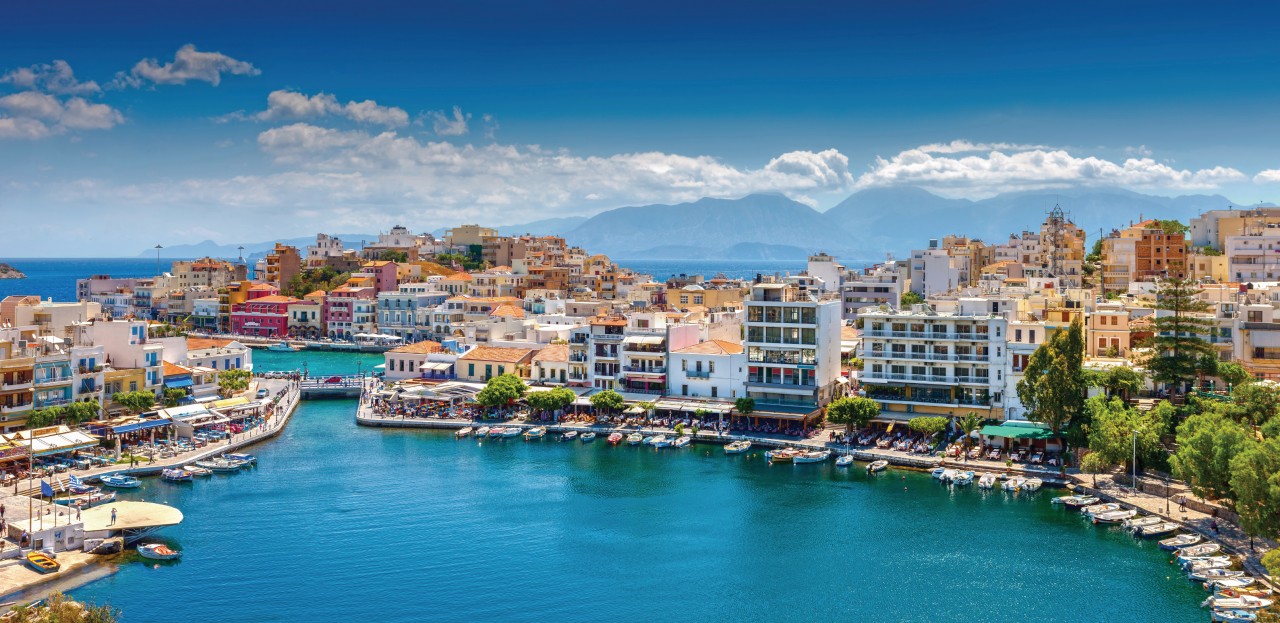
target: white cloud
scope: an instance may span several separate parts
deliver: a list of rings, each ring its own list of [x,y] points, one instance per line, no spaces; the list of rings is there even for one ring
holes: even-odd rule
[[[1115,162],[1093,156],[1076,157],[1061,149],[1035,148],[1008,153],[994,149],[987,153],[961,156],[939,155],[934,144],[922,148],[906,150],[890,158],[877,158],[870,171],[858,177],[857,187],[905,185],[919,186],[952,196],[981,197],[1011,191],[1076,186],[1117,186],[1133,188],[1192,189],[1214,188],[1223,183],[1240,181],[1247,178],[1240,170],[1221,166],[1198,170],[1178,169],[1145,157]]]
[[[500,126],[495,117],[491,114],[485,113],[487,114],[482,115],[482,121],[484,126],[484,130],[483,134],[485,139],[492,141],[496,141],[496,133]]]
[[[409,114],[401,108],[390,106],[382,106],[371,99],[359,102],[351,101],[341,105],[334,95],[324,93],[308,96],[299,92],[287,90],[279,90],[269,93],[267,109],[247,117],[260,121],[302,120],[333,116],[343,117],[356,122],[395,127],[407,125],[409,121]],[[238,113],[228,118],[245,118],[244,113]]]
[[[454,106],[452,112],[452,118],[444,112],[438,111],[431,112],[430,115],[433,121],[433,129],[436,134],[443,136],[459,136],[467,134],[469,131],[468,123],[471,118],[471,113],[464,114],[459,106]]]
[[[1034,149],[1050,149],[1046,146],[1039,145],[1008,143],[999,142],[995,143],[973,143],[967,140],[962,139],[944,143],[932,143],[915,148],[926,153],[938,153],[947,154],[981,152],[996,150],[1007,151],[1011,150],[1020,151]]]
[[[161,64],[155,59],[145,59],[137,63],[128,73],[122,72],[118,74],[114,84],[120,87],[140,87],[148,83],[166,85],[180,85],[192,80],[207,82],[215,86],[219,85],[224,74],[237,75],[259,75],[261,71],[249,63],[238,60],[219,52],[204,52],[197,50],[193,44],[186,44],[178,50],[173,61]]]
[[[1254,176],[1252,181],[1259,184],[1272,183],[1280,183],[1280,169],[1267,169],[1261,171]]]
[[[41,91],[63,95],[88,95],[97,93],[102,90],[95,81],[80,81],[75,78],[73,70],[65,60],[55,60],[50,64],[39,64],[24,68],[14,69],[0,76],[0,84],[10,84],[20,89]]]
[[[33,91],[24,91],[0,97],[0,110],[5,113],[0,119],[0,139],[38,139],[75,130],[108,129],[123,122],[123,114],[108,105],[91,103],[80,97],[73,97],[64,101],[50,95]]]

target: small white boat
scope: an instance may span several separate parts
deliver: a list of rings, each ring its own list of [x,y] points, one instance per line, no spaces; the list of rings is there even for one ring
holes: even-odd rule
[[[580,441],[584,443],[592,441],[596,438],[597,434],[594,432],[585,432],[579,436]]]
[[[1177,531],[1180,527],[1178,524],[1167,522],[1143,527],[1138,529],[1137,534],[1144,538],[1154,538],[1167,535]]]
[[[1118,510],[1120,507],[1118,503],[1103,503],[1082,507],[1081,510],[1082,514],[1087,515],[1091,515]]]
[[[1186,569],[1203,568],[1207,569],[1212,568],[1228,568],[1231,564],[1231,558],[1227,555],[1219,555],[1217,556],[1205,556],[1178,558],[1177,562],[1182,568]]]
[[[869,473],[876,473],[886,470],[890,463],[886,460],[881,459],[871,462],[866,468]]]
[[[522,434],[526,440],[542,439],[545,436],[547,431],[545,427],[535,427],[527,430]]]
[[[1202,603],[1202,606],[1210,606],[1216,608],[1234,609],[1255,610],[1268,607],[1274,603],[1274,599],[1268,599],[1245,595],[1233,598],[1223,598],[1215,596],[1211,596]]]
[[[1245,571],[1231,570],[1219,567],[1213,567],[1209,568],[1192,568],[1188,573],[1188,577],[1193,580],[1206,583],[1211,581],[1215,582],[1230,579],[1241,578],[1245,576]]]
[[[830,450],[812,450],[810,451],[803,451],[794,457],[793,463],[818,463],[828,461],[832,453]]]
[[[182,469],[188,472],[193,476],[211,476],[213,472],[210,470],[192,464],[183,466]]]
[[[1254,623],[1258,620],[1257,614],[1251,611],[1242,609],[1220,609],[1215,606],[1210,619],[1215,622],[1226,623]]]
[[[959,486],[966,486],[972,483],[975,475],[973,471],[958,471],[952,479],[952,483]]]
[[[835,464],[836,466],[841,468],[850,466],[854,462],[854,458],[850,455],[842,455],[836,459]]]
[[[1226,578],[1208,581],[1205,584],[1206,589],[1211,589],[1215,590],[1224,589],[1239,589],[1251,586],[1256,580],[1252,577],[1243,575],[1240,577]]]
[[[671,443],[672,447],[678,448],[682,448],[690,445],[692,440],[690,436],[686,435],[675,438]]]
[[[518,427],[507,427],[502,429],[501,437],[506,438],[512,438],[520,436],[522,434],[522,430]],[[543,430],[544,434],[545,434],[545,429]]]
[[[634,433],[627,436],[626,439],[628,445],[637,445],[641,444],[644,438],[640,433]]]
[[[271,345],[266,349],[270,351],[281,352],[294,352],[295,350],[288,342],[282,341]]]
[[[1103,523],[1111,524],[1118,523],[1131,518],[1137,515],[1137,511],[1131,510],[1118,510],[1095,514],[1092,517],[1092,522],[1096,524]]]
[[[643,438],[643,445],[652,445],[654,439],[658,436],[654,435],[650,435]]]
[[[1034,492],[1040,489],[1043,485],[1043,479],[1033,477],[1025,480],[1022,486],[1023,490],[1030,492]]]
[[[140,486],[140,481],[138,478],[123,474],[114,474],[116,475],[102,476],[100,479],[103,485],[115,488],[136,488]]]
[[[192,473],[182,469],[175,469],[171,468],[162,470],[162,479],[172,482],[188,482],[192,480]]]
[[[651,445],[658,448],[670,446],[670,442],[665,435],[657,435],[652,437],[649,443]]]
[[[607,438],[607,442],[612,445],[616,445],[624,440],[624,435],[619,432],[615,432],[610,434]]]
[[[146,544],[137,546],[137,551],[142,557],[155,560],[172,560],[180,557],[181,553],[171,549],[163,544]]]
[[[793,448],[785,448],[767,451],[765,454],[767,460],[774,463],[785,463],[793,461],[800,451]]]
[[[1078,496],[1067,496],[1062,503],[1069,508],[1078,509],[1099,503],[1100,502],[1100,498],[1094,496],[1084,495]]]
[[[1158,545],[1161,549],[1170,550],[1174,550],[1193,545],[1199,543],[1202,539],[1201,535],[1188,533],[1169,538],[1159,541]]]
[[[1177,552],[1179,560],[1189,558],[1208,556],[1215,554],[1221,550],[1221,545],[1217,543],[1205,543],[1207,544],[1195,545],[1181,549]]]
[[[953,481],[956,476],[959,472],[954,469],[945,469],[942,475],[939,479],[944,483]]]
[[[1015,491],[1020,490],[1027,480],[1023,477],[1017,475],[1006,480],[1002,485],[1002,489],[1005,491]]]
[[[1156,516],[1137,516],[1122,523],[1123,527],[1130,530],[1135,531],[1140,528],[1160,523],[1164,520]]]
[[[981,475],[978,482],[978,486],[983,489],[993,489],[997,481],[997,478],[995,474],[988,472]]]
[[[740,440],[731,442],[725,446],[723,450],[725,454],[739,454],[747,452],[751,447],[752,443],[748,440]]]
[[[469,436],[473,431],[472,427],[468,426],[461,429],[455,432],[455,437],[460,439]]]
[[[933,478],[941,480],[944,479],[944,476],[949,469],[945,467],[940,466],[930,471]]]
[[[475,436],[478,438],[482,438],[490,434],[491,430],[490,427],[483,426],[475,431]]]
[[[578,437],[579,432],[575,430],[570,430],[564,432],[561,437],[562,441],[570,441]]]

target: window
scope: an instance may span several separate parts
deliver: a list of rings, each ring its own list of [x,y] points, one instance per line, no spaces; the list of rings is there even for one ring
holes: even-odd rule
[[[715,370],[714,361],[709,361],[708,364],[708,372],[712,374],[714,374]]]
[[[712,398],[718,397],[718,391],[717,387],[713,385],[711,388],[711,394],[710,394]]]
[[[688,386],[689,385],[685,384],[681,386],[681,394],[684,396],[688,396]]]
[[[475,375],[475,364],[473,363],[469,363],[468,366],[468,376],[470,377],[474,377]]]

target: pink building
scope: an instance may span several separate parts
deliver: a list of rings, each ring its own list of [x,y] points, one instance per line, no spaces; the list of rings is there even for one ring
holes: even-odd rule
[[[233,334],[251,336],[281,338],[288,336],[289,315],[288,310],[289,306],[300,301],[292,297],[273,295],[266,295],[252,298],[245,302],[233,306],[231,313],[231,330]]]

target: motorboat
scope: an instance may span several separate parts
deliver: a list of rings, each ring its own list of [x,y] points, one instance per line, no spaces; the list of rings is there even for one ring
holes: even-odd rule
[[[1016,491],[1022,488],[1026,481],[1025,477],[1015,476],[1006,480],[1002,485],[1002,489],[1005,491]]]
[[[835,462],[836,466],[841,468],[850,466],[854,461],[852,455],[845,454],[838,457]]]
[[[987,471],[981,475],[978,481],[978,486],[983,489],[992,489],[996,486],[997,479],[996,475]]]
[[[946,469],[943,473],[939,479],[943,482],[949,482],[953,481],[959,471],[952,469]]]
[[[578,437],[579,432],[575,430],[570,430],[564,432],[561,436],[561,441],[570,441]]]
[[[658,436],[654,435],[646,436],[642,440],[643,445],[652,445],[654,440]]]
[[[580,441],[584,443],[592,441],[598,436],[595,432],[585,432],[578,437]]]
[[[1243,595],[1235,598],[1212,596],[1206,599],[1201,606],[1210,606],[1217,609],[1232,609],[1255,610],[1268,607],[1274,603],[1274,599],[1269,599],[1246,595]]]
[[[1245,576],[1245,572],[1218,567],[1201,567],[1197,568],[1193,567],[1188,573],[1188,577],[1193,580],[1207,583],[1211,581],[1216,583],[1223,580],[1241,578]]]
[[[691,445],[692,439],[689,435],[685,435],[675,438],[671,443],[672,447],[681,448]]]
[[[616,445],[620,443],[624,438],[623,433],[615,432],[610,434],[607,438],[607,442],[611,445]]]
[[[117,494],[113,491],[109,492],[96,491],[96,492],[59,498],[57,497],[53,498],[54,503],[65,506],[69,506],[79,508],[89,508],[96,505],[113,502]]]
[[[961,486],[972,484],[975,475],[973,471],[959,471],[952,479],[953,484]]]
[[[223,458],[213,458],[195,462],[196,466],[210,470],[215,473],[230,473],[239,471],[243,465],[239,463],[233,462]]]
[[[1273,589],[1263,586],[1255,587],[1227,588],[1214,587],[1213,590],[1215,595],[1222,597],[1229,597],[1250,596],[1264,598],[1270,597],[1274,593]]]
[[[1230,565],[1231,557],[1226,554],[1219,554],[1217,555],[1191,556],[1180,556],[1176,558],[1176,562],[1185,569],[1187,569],[1198,566],[1210,568],[1216,567],[1220,568],[1224,568]]]
[[[1066,507],[1077,509],[1096,504],[1100,502],[1100,498],[1094,496],[1084,495],[1079,496],[1073,496],[1077,499],[1071,500],[1067,500],[1063,502]]]
[[[295,352],[296,349],[291,346],[288,342],[282,341],[273,344],[267,347],[267,350],[271,351],[280,352]]]
[[[818,463],[828,461],[832,453],[830,450],[812,450],[810,451],[803,451],[797,454],[793,459],[793,463]]]
[[[786,448],[782,449],[779,449],[767,451],[765,454],[767,460],[777,463],[782,462],[793,462],[794,458],[800,453],[798,450],[791,448]]]
[[[1168,550],[1174,550],[1194,545],[1200,542],[1204,538],[1200,535],[1187,533],[1159,541],[1158,545],[1161,549]]]
[[[1257,614],[1251,611],[1242,609],[1219,609],[1216,606],[1211,615],[1211,621],[1225,623],[1253,623],[1257,621]]]
[[[213,472],[207,469],[199,467],[193,464],[194,465],[186,465],[181,468],[195,476],[210,476]]]
[[[534,427],[524,431],[523,435],[526,440],[540,439],[546,435],[546,427]]]
[[[1112,524],[1121,522],[1137,515],[1137,511],[1131,510],[1118,510],[1095,514],[1091,517],[1094,524],[1104,523]]]
[[[474,429],[469,426],[458,430],[455,433],[455,437],[460,439],[468,436],[472,433]]]
[[[102,476],[99,480],[106,486],[114,488],[136,488],[140,486],[140,481],[138,478],[124,474],[112,474],[114,475]]]
[[[644,438],[640,433],[632,433],[626,437],[627,445],[640,445]]]
[[[174,468],[170,468],[162,471],[162,479],[171,482],[190,482],[192,479],[192,473],[185,470]]]
[[[1026,479],[1022,486],[1023,490],[1030,492],[1034,492],[1040,489],[1043,485],[1043,479],[1033,477]]]
[[[1178,550],[1177,555],[1178,559],[1190,558],[1208,556],[1215,554],[1221,550],[1221,545],[1217,543],[1207,543],[1205,544],[1195,545]]]
[[[505,431],[504,427],[497,426],[490,428],[488,432],[488,436],[492,438],[497,438],[502,436]]]
[[[501,437],[506,438],[512,438],[520,436],[522,434],[522,430],[518,427],[507,427],[502,430]],[[545,434],[545,428],[544,431]]]
[[[238,462],[244,465],[256,465],[257,460],[256,456],[247,454],[235,453],[222,454],[222,458],[231,462]]]
[[[25,554],[25,560],[27,565],[38,573],[45,574],[57,572],[60,568],[60,564],[56,560],[44,553],[39,551],[30,551]]]
[[[1081,511],[1083,515],[1090,515],[1118,510],[1121,506],[1117,503],[1103,503],[1082,507]]]
[[[1167,522],[1143,527],[1138,530],[1138,534],[1144,538],[1154,538],[1167,535],[1177,531],[1180,527],[1178,524]]]
[[[1141,528],[1164,522],[1161,518],[1156,516],[1139,516],[1122,522],[1123,527],[1130,530],[1135,531]]]
[[[1248,587],[1254,584],[1256,579],[1249,576],[1242,576],[1240,577],[1228,578],[1206,581],[1205,588],[1209,590],[1221,590],[1240,589]]]
[[[747,452],[751,448],[752,444],[749,440],[740,440],[731,442],[725,446],[723,450],[725,454],[739,454]]]
[[[943,479],[946,472],[949,471],[946,467],[939,466],[931,471],[931,474],[933,478],[941,480]]]
[[[670,445],[669,439],[664,435],[654,435],[649,441],[649,444],[655,447],[666,447]]]
[[[871,462],[866,468],[869,473],[876,473],[886,470],[890,463],[886,460],[882,459]]]
[[[181,556],[181,552],[170,549],[165,544],[152,544],[138,545],[137,550],[142,557],[155,560],[174,560]]]
[[[483,426],[475,431],[475,436],[478,438],[483,438],[491,433],[491,427]]]

